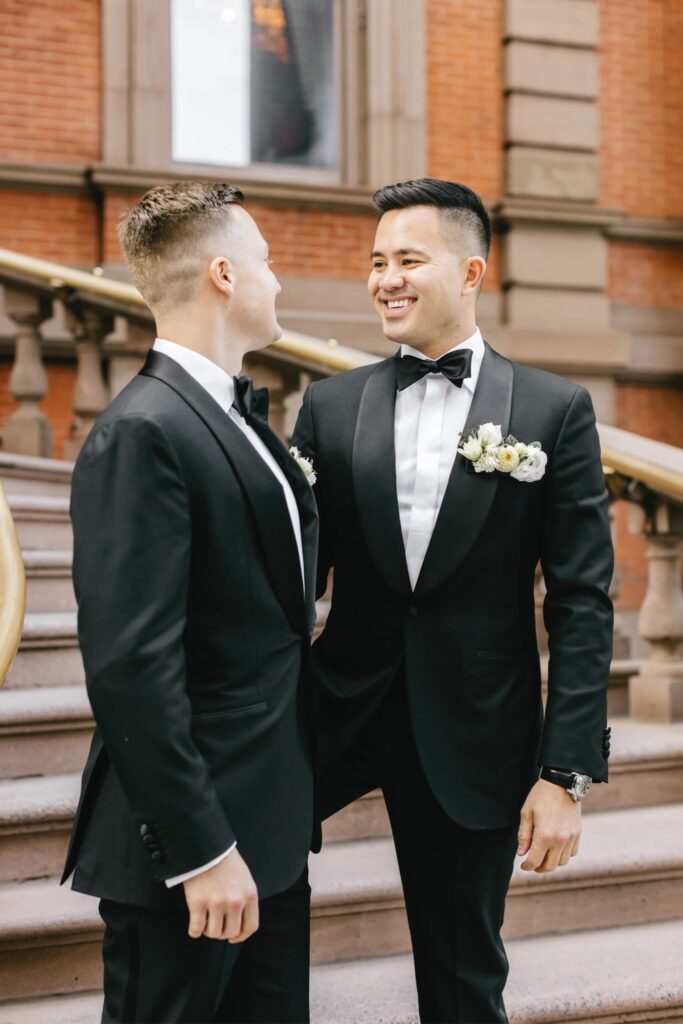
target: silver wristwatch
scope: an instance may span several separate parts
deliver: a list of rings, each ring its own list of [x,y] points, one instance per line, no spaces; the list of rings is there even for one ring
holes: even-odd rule
[[[550,782],[561,786],[566,789],[572,799],[576,802],[581,801],[587,794],[592,785],[592,778],[584,774],[552,768],[545,766],[541,770],[540,777]]]

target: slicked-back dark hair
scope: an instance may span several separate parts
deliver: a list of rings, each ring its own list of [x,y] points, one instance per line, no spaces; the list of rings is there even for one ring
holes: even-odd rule
[[[461,228],[475,239],[480,251],[474,254],[487,259],[490,251],[491,235],[490,221],[485,206],[477,193],[463,184],[437,179],[423,178],[384,186],[376,191],[373,197],[374,206],[380,217],[391,210],[407,208],[422,205],[432,206],[441,210],[454,225]]]

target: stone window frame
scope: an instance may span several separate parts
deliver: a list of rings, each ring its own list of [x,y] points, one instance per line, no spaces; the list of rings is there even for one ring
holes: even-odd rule
[[[426,171],[426,61],[425,0],[335,0],[336,57],[339,88],[339,165],[333,170],[291,165],[254,164],[243,168],[172,161],[171,151],[170,0],[102,0],[102,40],[103,168],[112,170],[213,177],[227,175],[240,181],[343,189],[380,185],[392,180],[423,176]]]

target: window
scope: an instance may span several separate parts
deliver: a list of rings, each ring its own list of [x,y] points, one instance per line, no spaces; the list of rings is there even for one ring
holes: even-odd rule
[[[334,170],[338,163],[338,78],[336,67],[334,0],[171,0],[171,155],[174,162],[240,167],[258,164],[288,165]]]

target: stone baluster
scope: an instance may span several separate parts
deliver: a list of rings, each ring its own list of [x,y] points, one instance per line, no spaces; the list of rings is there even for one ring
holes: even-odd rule
[[[638,505],[629,506],[631,532],[642,532],[647,542],[648,584],[638,621],[639,632],[651,647],[650,655],[642,664],[640,672],[629,679],[629,704],[631,716],[638,718],[666,722],[683,721],[683,593],[681,589],[681,557],[680,546],[683,535],[683,508],[658,498],[655,504],[646,509]]]
[[[253,377],[255,387],[267,387],[269,391],[269,423],[271,427],[283,441],[287,442],[289,434],[287,419],[287,411],[285,403],[287,397],[298,389],[299,383],[299,373],[296,368],[282,367],[276,367],[248,356],[243,365],[242,373]]]
[[[109,367],[109,395],[112,400],[135,376],[144,365],[146,354],[153,344],[155,337],[155,325],[147,320],[132,319],[124,315],[116,315],[112,332],[104,340],[104,348]]]
[[[613,659],[628,659],[630,655],[630,638],[624,633],[622,616],[616,609],[621,590],[621,574],[616,557],[613,575],[609,590],[609,595],[615,608],[613,634]],[[616,527],[615,500],[609,500],[609,516],[613,543],[616,551]]]
[[[51,457],[53,453],[53,433],[39,404],[48,391],[48,378],[42,359],[40,325],[51,316],[52,304],[50,297],[5,285],[4,294],[4,310],[16,326],[15,347],[15,359],[9,381],[11,392],[19,407],[12,413],[2,431],[2,447],[6,451],[29,456]]]
[[[77,358],[77,372],[73,398],[73,409],[75,416],[70,427],[69,436],[64,445],[64,456],[68,459],[75,459],[96,419],[109,402],[109,392],[104,378],[102,366],[102,338],[111,329],[112,318],[98,309],[77,307],[67,312],[67,321],[74,333]]]

